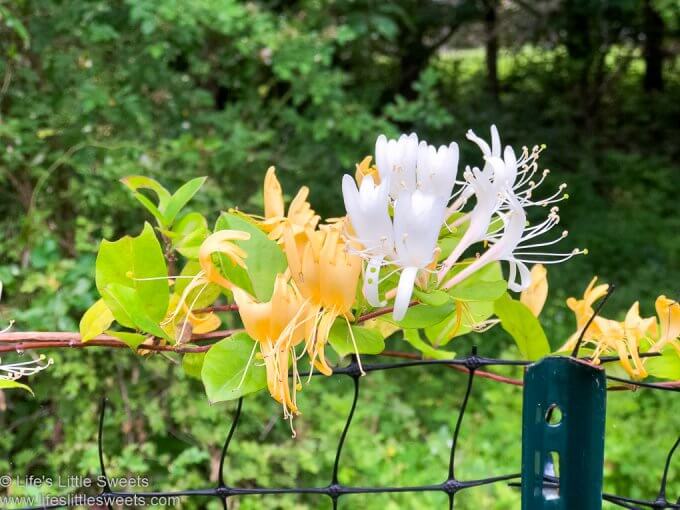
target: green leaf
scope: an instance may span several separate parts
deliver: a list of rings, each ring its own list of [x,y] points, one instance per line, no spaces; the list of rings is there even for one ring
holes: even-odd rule
[[[133,195],[137,201],[145,207],[156,219],[159,227],[163,228],[167,228],[162,212],[153,204],[149,198],[140,193],[133,193]]]
[[[419,304],[409,308],[405,316],[402,320],[394,323],[405,329],[416,329],[431,326],[440,323],[448,316],[454,313],[454,304],[452,300],[447,303],[439,306],[435,306],[424,304]]]
[[[672,346],[667,346],[662,351],[662,355],[648,358],[646,362],[646,368],[651,375],[658,378],[675,380],[680,379],[680,356]]]
[[[429,358],[436,359],[451,359],[455,358],[456,353],[437,349],[423,341],[418,330],[416,329],[408,329],[404,331],[404,339],[424,355]]]
[[[222,213],[216,224],[216,230],[231,229],[247,232],[252,236],[249,240],[233,242],[246,251],[248,255],[245,261],[247,269],[243,269],[230,262],[226,257],[220,257],[224,261],[222,268],[226,276],[239,287],[245,278],[247,284],[243,289],[249,291],[249,287],[260,302],[270,301],[272,295],[276,274],[286,272],[287,262],[284,254],[279,246],[253,224],[231,213]]]
[[[445,304],[451,301],[451,296],[445,292],[440,290],[435,290],[430,292],[426,292],[418,288],[414,288],[413,295],[420,301],[425,304],[436,306],[440,306]]]
[[[171,197],[170,193],[159,183],[155,180],[151,178],[143,176],[136,176],[132,175],[121,179],[122,183],[131,190],[133,191],[133,195],[137,201],[145,207],[156,219],[160,228],[168,228],[163,213]],[[158,205],[154,204],[148,197],[137,191],[140,189],[147,189],[152,191],[156,194],[158,201]]]
[[[155,320],[145,312],[144,305],[135,289],[122,285],[113,283],[106,286],[103,290],[103,297],[109,301],[114,303],[122,318],[133,327],[145,332],[152,334],[157,337],[172,340],[169,336],[160,326],[159,321]]]
[[[122,183],[134,192],[138,191],[140,189],[147,189],[152,191],[157,195],[158,201],[158,209],[162,211],[166,208],[168,203],[171,199],[171,195],[166,188],[162,186],[159,182],[149,177],[137,175],[133,175],[120,179]]]
[[[208,177],[199,177],[191,180],[184,184],[174,193],[167,203],[166,207],[160,209],[163,214],[166,226],[172,226],[177,215],[181,210],[199,190],[205,182]]]
[[[550,353],[550,347],[546,336],[538,320],[524,304],[519,301],[511,299],[509,295],[506,294],[494,303],[494,311],[500,320],[502,328],[511,335],[515,341],[522,355],[527,359],[533,360],[538,359]]]
[[[378,354],[385,349],[385,343],[383,337],[378,331],[358,326],[352,326],[351,331],[356,342],[356,349],[361,354]],[[347,323],[342,319],[337,319],[334,323],[329,334],[329,342],[338,355],[342,357],[356,352]]]
[[[207,353],[187,353],[183,356],[182,363],[184,371],[188,376],[196,379],[201,380],[201,375],[205,357]]]
[[[103,299],[99,299],[85,312],[80,321],[79,328],[82,342],[86,342],[102,333],[109,328],[114,319],[113,314]]]
[[[259,391],[267,386],[266,369],[251,356],[257,347],[255,341],[245,333],[238,333],[215,344],[206,353],[201,371],[201,376],[210,404],[238,398],[244,395]]]
[[[107,330],[106,333],[124,342],[136,353],[138,346],[142,344],[147,338],[145,335],[137,333],[116,331],[111,330]]]
[[[504,280],[498,280],[496,281],[477,281],[471,282],[465,281],[449,290],[449,294],[455,299],[461,301],[495,301],[501,297],[507,289],[507,282]]]
[[[494,312],[494,303],[485,301],[470,301],[461,303],[462,309],[462,318],[459,324],[457,311],[438,324],[425,328],[425,332],[427,337],[433,346],[437,347],[445,345],[454,338],[468,333],[473,330],[472,326],[489,318]]]
[[[197,259],[200,247],[209,234],[208,224],[206,219],[203,215],[193,212],[184,216],[176,222],[172,230],[163,232],[171,239],[174,250],[175,248],[181,255],[189,259]]]
[[[142,233],[137,237],[126,236],[114,242],[104,240],[100,247],[96,262],[96,283],[97,289],[115,318],[122,326],[135,327],[129,315],[122,310],[120,304],[104,290],[112,284],[126,287],[135,291],[143,314],[158,324],[164,317],[168,308],[169,294],[169,287],[167,279],[167,269],[162,250],[151,225],[146,222]]]
[[[0,390],[13,389],[22,389],[29,392],[34,396],[32,389],[27,385],[20,383],[16,381],[0,378]]]

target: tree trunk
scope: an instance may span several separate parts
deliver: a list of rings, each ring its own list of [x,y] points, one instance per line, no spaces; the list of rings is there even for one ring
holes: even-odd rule
[[[652,4],[652,0],[645,0],[643,9],[644,15],[644,29],[645,37],[644,48],[645,70],[643,84],[645,91],[660,91],[664,88],[663,65],[663,41],[665,28],[663,19],[660,15],[654,8]]]
[[[497,20],[497,14],[498,0],[486,0],[486,6],[485,19],[486,41],[485,55],[486,59],[487,79],[487,85],[490,93],[497,102],[499,98],[499,91],[498,70],[497,66],[498,58],[499,44]]]

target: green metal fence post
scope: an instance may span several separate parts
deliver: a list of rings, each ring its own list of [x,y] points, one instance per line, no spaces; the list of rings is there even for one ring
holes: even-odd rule
[[[606,381],[604,371],[567,357],[547,357],[528,367],[524,378],[522,460],[522,510],[602,510],[602,480],[603,476],[606,391]]]

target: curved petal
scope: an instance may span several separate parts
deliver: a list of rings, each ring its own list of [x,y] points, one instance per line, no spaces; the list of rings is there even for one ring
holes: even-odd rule
[[[378,256],[369,260],[366,269],[366,273],[364,277],[363,288],[363,292],[369,304],[374,307],[379,307],[387,305],[386,301],[381,301],[379,295],[379,272],[383,262],[383,256]]]
[[[417,277],[418,267],[407,267],[402,272],[397,289],[397,293],[394,304],[393,314],[393,318],[398,321],[403,320],[409,305],[413,291],[416,275]]]

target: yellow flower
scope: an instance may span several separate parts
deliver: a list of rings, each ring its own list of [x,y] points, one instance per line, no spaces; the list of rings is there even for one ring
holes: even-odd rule
[[[547,298],[548,290],[547,269],[541,264],[535,264],[531,270],[531,282],[528,288],[522,291],[520,295],[520,301],[527,306],[534,315],[538,318]]]
[[[198,316],[193,314],[194,303],[187,304],[187,300],[191,292],[196,288],[201,287],[194,301],[198,298],[211,282],[230,290],[237,288],[219,272],[212,259],[213,254],[218,253],[224,254],[233,263],[241,267],[246,268],[244,259],[247,257],[247,253],[232,241],[250,239],[250,234],[242,231],[234,230],[222,230],[212,234],[205,239],[200,248],[198,258],[201,269],[185,288],[180,297],[172,302],[170,307],[175,309],[165,318],[162,325],[169,328],[168,324],[173,324],[182,310],[186,315],[185,320],[177,339],[180,344],[187,330],[186,323],[191,322],[195,333],[211,331],[219,327],[219,318],[213,314]]]
[[[356,164],[355,178],[358,186],[362,186],[361,185],[363,178],[369,175],[373,178],[375,185],[380,185],[380,176],[377,168],[375,165],[371,165],[372,156],[368,155],[360,163]]]
[[[298,380],[295,347],[304,339],[305,333],[304,323],[308,314],[308,308],[305,301],[288,282],[288,277],[278,273],[276,279],[272,296],[269,302],[258,302],[247,292],[237,287],[233,287],[234,298],[239,308],[239,313],[248,334],[259,343],[266,369],[268,389],[272,397],[283,404],[285,418],[289,418],[298,413],[296,395]],[[291,381],[289,377],[289,367],[292,356],[294,375],[292,382],[293,388],[291,393]]]
[[[661,351],[663,347],[670,343],[680,354],[680,342],[677,341],[680,336],[680,303],[665,296],[661,295],[657,299],[655,303],[656,312],[659,319],[660,329],[660,335],[657,342],[653,345],[650,351],[657,352]]]
[[[291,227],[284,230],[284,250],[287,257],[291,275],[301,294],[311,305],[311,320],[306,327],[307,349],[315,367],[327,376],[333,371],[326,362],[324,349],[327,342],[330,330],[336,318],[342,316],[349,320],[351,316],[351,308],[354,302],[361,268],[361,260],[355,255],[349,253],[341,235],[344,222],[339,222],[332,225],[324,225],[318,231],[308,227],[302,234],[297,236]]]
[[[593,305],[596,301],[603,297],[607,294],[609,287],[607,284],[603,284],[595,286],[598,277],[594,277],[589,284],[584,293],[582,301],[572,297],[568,298],[566,302],[568,307],[575,313],[577,324],[577,331],[576,338],[580,334],[580,330],[584,327],[594,312]],[[585,332],[587,337],[589,332]]]
[[[603,354],[618,354],[620,364],[632,378],[637,379],[645,378],[648,374],[644,366],[644,361],[639,355],[642,340],[653,340],[657,335],[657,325],[655,317],[641,318],[639,310],[639,303],[635,302],[627,312],[625,319],[621,322],[598,316],[594,318],[592,322],[583,335],[583,343],[594,345],[593,361],[597,363]],[[571,297],[567,300],[567,304],[575,313],[577,325],[576,331],[561,350],[572,350],[586,324],[594,313],[593,304],[607,293],[609,287],[605,284],[595,286],[596,276],[590,283],[581,301]]]
[[[244,260],[247,256],[246,252],[231,241],[238,240],[246,240],[250,239],[250,234],[245,232],[234,230],[221,230],[207,237],[201,245],[198,258],[202,271],[202,276],[209,282],[211,282],[230,290],[235,286],[222,275],[212,261],[213,254],[217,253],[221,253],[225,255],[233,262],[241,267],[246,268]]]
[[[320,218],[311,207],[307,199],[310,190],[305,186],[301,187],[294,199],[289,204],[287,217],[284,212],[284,204],[282,188],[276,176],[273,165],[267,171],[264,182],[264,203],[265,215],[264,220],[259,223],[260,227],[269,234],[270,239],[278,241],[282,238],[284,229],[287,226],[293,229],[295,235],[299,235],[308,227],[315,228]]]

